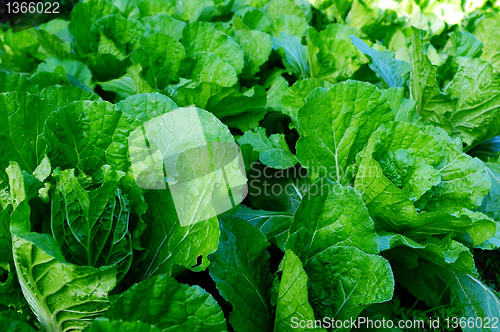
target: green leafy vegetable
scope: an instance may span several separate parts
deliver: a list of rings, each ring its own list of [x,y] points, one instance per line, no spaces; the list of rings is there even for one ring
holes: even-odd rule
[[[500,1],[230,0],[70,0],[62,4],[72,11],[43,24],[23,25],[33,18],[30,5],[24,14],[0,25],[0,324],[2,331],[145,331],[269,332],[288,331],[403,331],[399,324],[408,319],[425,323],[421,330],[432,330],[431,321],[458,318],[462,331],[498,331],[498,327],[470,327],[472,319],[476,323],[500,317],[497,259],[500,248],[500,46]],[[358,322],[357,317],[395,323],[378,329],[373,326],[338,327],[338,322]]]
[[[346,174],[347,168],[352,162],[355,156],[367,142],[370,134],[382,123],[392,120],[394,116],[387,101],[376,87],[370,84],[352,81],[338,84],[329,89],[320,88],[312,92],[304,106],[298,111],[298,126],[303,135],[297,142],[297,158],[303,167],[311,169],[311,177],[316,178],[326,176],[335,181],[340,183]]]
[[[226,331],[226,322],[223,314],[219,306],[212,296],[199,287],[180,284],[172,277],[163,274],[134,285],[126,291],[113,299],[110,307],[104,316],[112,320],[117,319],[123,319],[128,322],[142,322],[147,323],[162,330],[175,329],[180,329],[204,331]]]
[[[268,290],[272,280],[269,270],[269,254],[265,251],[269,245],[265,236],[254,226],[239,218],[221,219],[221,237],[218,251],[210,256],[212,262],[209,268],[210,274],[216,283],[221,295],[232,304],[233,308],[229,321],[236,330],[244,330],[246,325],[261,331],[268,331],[272,328],[270,300]]]

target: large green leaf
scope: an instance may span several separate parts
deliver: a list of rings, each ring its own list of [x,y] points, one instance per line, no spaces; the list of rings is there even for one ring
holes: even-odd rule
[[[20,310],[27,305],[26,301],[17,282],[17,276],[12,249],[12,237],[10,229],[12,211],[26,200],[26,190],[23,179],[23,173],[16,162],[11,162],[9,166],[6,170],[6,175],[8,175],[8,186],[2,189],[1,195],[0,230],[0,270],[4,278],[0,282],[0,303],[6,307]],[[18,217],[25,217],[27,209],[20,209],[16,213],[14,219]],[[27,207],[24,203],[23,207]]]
[[[56,188],[52,194],[51,207],[51,229],[53,235],[61,247],[69,251],[73,261],[79,264],[97,267],[113,265],[117,267],[119,280],[126,274],[132,263],[132,253],[131,236],[128,230],[129,226],[130,208],[129,202],[119,188],[120,182],[125,173],[112,170],[109,166],[104,166],[102,170],[103,174],[102,185],[96,189],[86,190],[79,182],[73,169],[55,172]]]
[[[43,136],[44,124],[52,108],[42,107],[40,97],[24,92],[8,92],[0,94],[0,120],[2,124],[0,128],[0,173],[4,170],[10,161],[17,161],[22,169],[32,173],[41,161],[46,151],[46,144]]]
[[[103,313],[109,306],[107,295],[116,286],[116,279],[117,269],[112,266],[106,266],[99,269],[87,266],[80,266],[68,263],[65,259],[55,239],[49,235],[30,232],[31,226],[30,216],[31,212],[26,191],[29,185],[23,182],[20,166],[13,162],[7,170],[11,184],[11,192],[12,212],[10,216],[10,229],[12,237],[12,247],[13,259],[19,283],[25,298],[38,319],[47,331],[54,332],[60,332],[70,330],[80,330],[89,324],[90,320]]]
[[[142,322],[147,323],[164,331],[181,331],[220,332],[227,331],[227,324],[223,312],[213,297],[199,286],[190,286],[179,283],[173,277],[166,275],[160,275],[134,285],[118,296],[111,299],[111,305],[104,316],[112,320],[121,320],[129,322]]]
[[[141,271],[142,279],[161,274],[177,274],[185,268],[191,268],[196,271],[205,270],[209,263],[207,255],[217,250],[219,233],[217,219],[213,218],[184,226],[180,225],[171,195],[168,191],[149,191],[144,195],[149,208],[143,218],[148,224],[140,244],[149,251]],[[201,260],[200,266],[198,260],[199,256]]]
[[[170,83],[174,83],[178,81],[178,72],[181,66],[181,62],[185,57],[185,50],[181,43],[169,35],[160,33],[155,33],[140,39],[140,47],[134,50],[131,56],[132,61],[137,64],[140,64],[142,68],[141,75],[151,86],[159,90],[164,90]]]
[[[320,179],[308,189],[295,213],[293,221],[290,227],[290,234],[286,246],[301,258],[305,265],[313,258],[331,247],[336,246],[354,247],[371,254],[377,254],[379,250],[374,224],[358,192],[351,187],[345,187],[337,183],[334,183],[327,179]]]
[[[54,239],[48,235],[35,233],[19,233],[13,236],[13,244],[14,260],[18,276],[24,295],[35,314],[47,331],[56,332],[70,330],[80,330],[89,324],[89,319],[101,314],[109,307],[107,296],[108,292],[116,285],[116,268],[107,266],[99,269],[91,267],[85,267],[67,263],[64,259]]]
[[[269,272],[269,254],[266,250],[270,245],[265,236],[256,227],[241,219],[230,217],[224,217],[221,221],[221,231],[220,244],[217,252],[209,256],[212,261],[209,268],[210,274],[214,280],[221,295],[232,304],[233,310],[230,315],[229,320],[236,332],[251,331],[271,331],[273,324],[271,317],[271,307],[269,294],[272,278]]]
[[[291,251],[287,250],[284,257],[279,266],[278,272],[282,272],[282,276],[280,281],[274,328],[273,332],[298,331],[327,331],[324,329],[304,329],[292,327],[294,322],[309,321],[315,319],[313,310],[308,300],[307,283],[308,279],[307,275],[303,269],[300,259]]]
[[[111,103],[99,101],[76,101],[58,109],[50,114],[46,121],[43,132],[43,136],[47,142],[49,149],[48,155],[54,166],[62,166],[72,168],[76,166],[88,174],[98,170],[103,164],[109,164],[123,170],[127,168],[130,163],[127,156],[128,137],[133,119],[119,110]]]
[[[347,175],[348,169],[357,154],[368,141],[370,136],[381,124],[392,120],[394,116],[393,112],[383,95],[373,84],[352,81],[347,81],[336,85],[329,89],[319,88],[313,91],[302,108],[298,111],[298,125],[301,135],[296,146],[298,159],[302,166],[308,169],[313,179],[317,179],[324,176],[339,183]]]
[[[355,188],[362,193],[365,202],[375,215],[380,215],[372,209],[381,210],[382,215],[406,215],[416,210],[410,202],[418,199],[425,193],[440,182],[440,174],[432,166],[437,165],[444,157],[443,147],[436,138],[431,135],[425,135],[416,125],[400,122],[390,122],[383,125],[373,133],[365,150],[360,155],[361,159],[360,166],[355,183]],[[387,205],[394,205],[389,211]]]
[[[309,297],[317,318],[327,317],[340,320],[356,318],[365,307],[371,304],[386,301],[391,298],[394,288],[394,281],[388,260],[376,255],[380,251],[373,223],[359,194],[353,188],[334,183],[327,179],[321,179],[310,187],[304,196],[295,214],[290,230],[290,235],[286,243],[286,249],[291,249],[301,260],[309,278]]]
[[[225,63],[230,65],[234,70],[237,75],[242,72],[244,65],[244,52],[241,46],[237,43],[229,36],[218,31],[214,24],[206,22],[191,22],[184,28],[182,42],[186,50],[186,53],[189,58],[194,58],[198,52],[210,52],[216,55]]]
[[[216,250],[219,234],[216,215],[224,212],[233,207],[228,195],[227,186],[231,188],[232,199],[238,204],[242,199],[241,192],[237,190],[247,182],[239,164],[240,160],[235,154],[236,144],[227,127],[208,112],[194,108],[186,108],[167,113],[142,128],[137,128],[138,133],[142,136],[142,129],[146,128],[149,142],[155,142],[158,146],[159,166],[165,165],[168,190],[149,190],[145,195],[149,209],[143,217],[148,226],[143,244],[149,251],[141,272],[144,278],[159,274],[176,274],[184,267],[203,270],[208,266],[209,262],[206,256]],[[148,182],[151,175],[150,167],[157,166],[148,164],[142,169],[143,159],[138,160],[133,165],[133,170],[139,177],[144,170],[145,178],[139,180]],[[158,189],[166,189],[164,172],[160,169]],[[196,261],[199,255],[202,263]],[[139,153],[134,159],[141,157]]]
[[[392,298],[394,289],[394,277],[388,261],[381,256],[368,254],[354,247],[333,246],[315,256],[305,267],[309,280],[309,291],[310,301],[318,318],[327,317],[337,320],[354,319],[360,314],[362,310],[371,304],[388,301]],[[348,331],[348,329],[339,329],[339,331]]]

